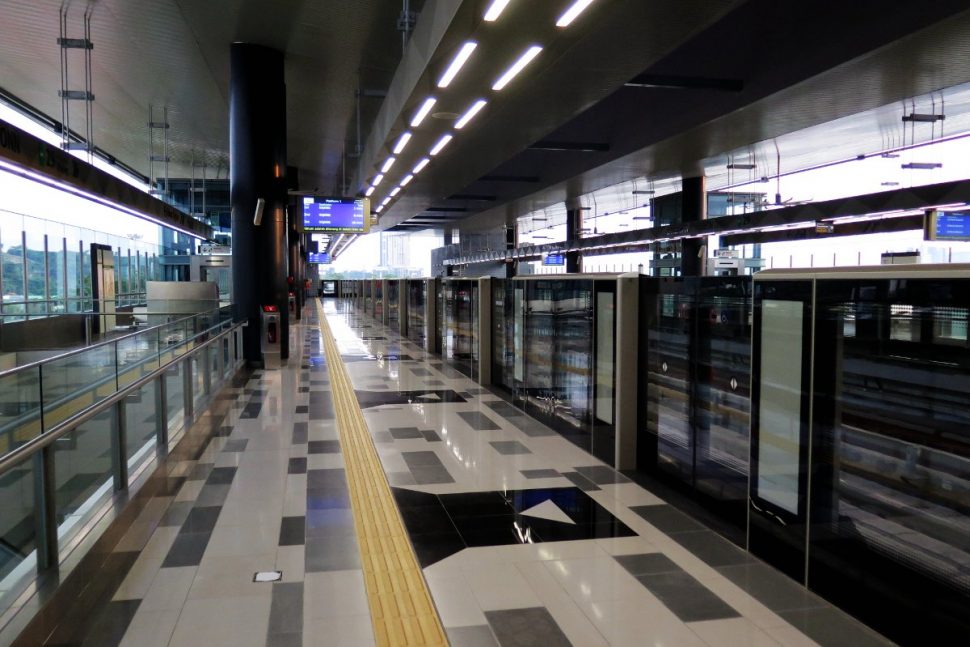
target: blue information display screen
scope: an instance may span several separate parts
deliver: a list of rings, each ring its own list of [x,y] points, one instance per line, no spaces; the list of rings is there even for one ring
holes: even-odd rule
[[[549,254],[544,257],[543,261],[543,265],[565,265],[565,256],[562,254]]]
[[[965,241],[970,240],[970,213],[956,213],[940,211],[936,214],[935,231],[935,239],[940,240]]]
[[[325,252],[323,253],[309,253],[308,256],[307,262],[311,264],[330,264],[331,260],[329,254]]]
[[[366,233],[369,229],[369,216],[368,201],[364,199],[342,198],[331,198],[315,196],[303,196],[302,201],[302,230],[308,232],[353,233]]]

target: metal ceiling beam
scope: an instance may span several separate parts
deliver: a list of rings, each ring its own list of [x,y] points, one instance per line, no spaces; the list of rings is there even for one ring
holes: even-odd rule
[[[625,87],[646,88],[672,89],[714,90],[732,92],[741,92],[744,88],[743,81],[736,79],[728,79],[643,73],[626,82]]]

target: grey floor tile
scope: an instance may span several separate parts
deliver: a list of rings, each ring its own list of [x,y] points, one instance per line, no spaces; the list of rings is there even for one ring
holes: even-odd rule
[[[387,475],[388,483],[392,486],[402,486],[415,485],[416,483],[415,479],[412,473],[410,471],[406,472],[388,472]]]
[[[214,466],[212,463],[197,463],[189,474],[187,478],[190,481],[203,480],[207,479]]]
[[[304,583],[300,582],[282,582],[273,584],[268,633],[269,637],[275,634],[296,634],[302,636],[304,621]]]
[[[454,479],[442,464],[437,466],[418,466],[410,468],[416,485],[444,484],[455,483]]]
[[[335,489],[337,490],[346,489],[347,484],[345,470],[338,468],[330,469],[311,469],[307,471],[307,490],[318,490]]]
[[[395,427],[388,430],[391,435],[395,440],[414,439],[422,438],[422,432],[416,427]]]
[[[276,634],[268,634],[266,642],[266,647],[303,647],[304,643],[302,632],[298,634],[292,633],[278,633]]]
[[[810,592],[804,587],[766,564],[756,562],[747,564],[720,567],[716,570],[760,602],[776,613],[792,610],[827,606],[825,602]]]
[[[204,485],[201,490],[195,502],[195,507],[218,507],[224,504],[229,492],[231,485]]]
[[[236,467],[219,467],[213,469],[206,480],[206,484],[219,485],[231,484],[237,469]]]
[[[501,428],[483,413],[476,411],[463,411],[457,413],[473,430],[483,431],[498,430]]]
[[[110,601],[99,611],[84,639],[83,646],[111,646],[120,644],[137,611],[141,600],[122,600],[120,601]]]
[[[308,439],[308,422],[295,422],[293,426],[292,439],[292,444],[297,445],[306,444]]]
[[[400,453],[407,466],[413,470],[416,467],[444,466],[435,451],[408,451]]]
[[[284,516],[282,519],[278,545],[283,546],[296,546],[304,544],[306,530],[305,517],[301,516]]]
[[[194,505],[193,501],[181,501],[172,503],[161,518],[159,525],[168,527],[177,526],[182,526]]]
[[[842,612],[834,608],[828,607],[783,611],[778,614],[811,639],[826,647],[889,647],[892,643]]]
[[[530,479],[555,478],[562,476],[556,469],[531,469],[529,470],[521,470],[520,472],[525,478]]]
[[[599,486],[577,472],[563,472],[562,476],[566,478],[582,491],[596,491],[601,489]]]
[[[336,536],[351,537],[355,536],[354,522],[353,515],[349,507],[334,507],[325,509],[308,509],[306,517],[305,534],[307,542],[317,539]]]
[[[233,439],[228,441],[227,441],[222,451],[225,452],[244,452],[248,444],[248,439]]]
[[[305,474],[307,471],[307,457],[294,457],[289,459],[288,466],[288,474]]]
[[[305,567],[306,573],[356,569],[360,568],[359,548],[355,537],[333,536],[324,538],[315,538],[307,541],[305,547]]]
[[[690,531],[699,531],[706,530],[706,528],[685,514],[669,505],[663,504],[661,505],[654,505],[632,506],[630,509],[656,528],[666,533],[674,533]]]
[[[477,626],[471,626],[447,628],[446,633],[452,647],[499,647],[494,635],[488,625],[481,625]]]
[[[315,440],[313,441],[309,441],[307,450],[308,454],[336,454],[341,452],[339,440]]]
[[[698,581],[683,570],[673,572],[657,573],[636,576],[638,581],[642,584],[683,622],[691,622],[730,618],[741,616],[738,612]]]
[[[524,415],[519,417],[507,418],[514,426],[526,435],[530,437],[551,437],[559,434],[545,425],[527,416]]]
[[[695,532],[670,533],[672,538],[710,566],[716,567],[750,563],[758,561],[753,556],[729,542],[712,531],[699,531]]]
[[[162,565],[163,568],[171,568],[187,566],[198,566],[201,560],[210,539],[211,532],[195,532],[185,533],[179,532]]]
[[[518,441],[493,441],[489,443],[499,454],[506,455],[531,454],[532,452],[524,445]]]
[[[544,607],[491,611],[486,611],[485,615],[501,647],[572,647],[571,643]]]
[[[484,402],[485,405],[500,415],[507,418],[520,417],[526,415],[522,411],[506,401],[500,400],[496,401],[488,401]]]
[[[181,527],[180,533],[210,533],[214,528],[221,510],[220,506],[210,506],[208,507],[195,507],[190,511]]]
[[[598,485],[605,485],[627,483],[631,480],[609,467],[600,465],[594,466],[585,466],[575,467],[575,471],[581,474]]]
[[[431,442],[441,442],[442,440],[441,438],[435,430],[422,430],[421,433],[426,441]]]
[[[665,555],[658,552],[652,553],[615,556],[616,561],[630,573],[635,576],[647,574],[652,574],[681,571],[682,569]]]

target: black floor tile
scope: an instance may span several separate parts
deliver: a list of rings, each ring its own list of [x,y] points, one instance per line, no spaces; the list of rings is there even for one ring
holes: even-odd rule
[[[499,430],[501,427],[494,422],[484,414],[477,411],[471,412],[457,412],[457,415],[461,418],[474,430],[482,431]]]
[[[671,533],[706,530],[706,528],[683,513],[668,505],[646,505],[642,506],[632,506],[630,509],[656,528],[666,533]]]
[[[677,571],[640,575],[635,578],[642,584],[683,622],[691,622],[740,617],[739,613],[693,577],[681,569]]]
[[[409,468],[422,467],[439,467],[444,466],[435,451],[405,451],[400,453]]]
[[[409,533],[441,533],[456,532],[456,527],[443,507],[439,505],[434,505],[400,508],[402,519]]]
[[[577,472],[563,472],[561,475],[571,482],[582,491],[596,491],[602,489],[591,481]]]
[[[757,562],[723,567],[715,569],[740,588],[776,613],[791,610],[827,606],[824,602],[795,581],[764,563]]]
[[[829,607],[779,611],[780,616],[817,643],[821,645],[836,647],[890,647],[890,642],[837,609]],[[927,636],[927,644],[933,641]]]
[[[307,471],[307,457],[293,457],[289,459],[288,466],[288,474],[305,474]]]
[[[227,452],[244,452],[248,444],[248,439],[234,439],[226,442],[224,446],[222,451]]]
[[[181,528],[180,533],[208,533],[213,530],[222,508],[215,506],[209,507],[193,507],[188,514]]]
[[[338,468],[330,469],[309,469],[307,472],[307,486],[308,490],[319,490],[331,488],[338,490],[346,490],[347,486],[346,475],[345,470]]]
[[[450,494],[438,495],[441,503],[452,518],[477,517],[492,515],[511,515],[513,511],[506,498],[500,492],[491,491],[487,492],[481,492]]]
[[[716,567],[750,563],[758,561],[751,554],[742,550],[712,531],[698,531],[669,533],[673,539],[703,561],[712,567]]]
[[[531,454],[532,452],[524,445],[520,441],[493,441],[489,443],[499,454],[506,455]]]
[[[321,440],[319,441],[309,441],[307,449],[308,454],[338,454],[341,452],[339,440]]]
[[[293,426],[292,441],[293,445],[307,444],[308,434],[308,422],[295,422]]]
[[[490,611],[486,611],[485,616],[501,647],[573,647],[571,643],[549,613],[544,607]]]
[[[614,558],[621,566],[634,576],[669,572],[675,572],[683,570],[667,556],[659,552],[651,553],[616,556]]]
[[[391,487],[392,493],[399,508],[418,506],[433,506],[441,504],[437,495],[399,487]]]
[[[600,465],[598,466],[585,466],[575,467],[575,471],[579,473],[597,485],[602,485],[628,483],[631,480],[609,467]]]
[[[219,467],[212,470],[206,480],[207,484],[215,485],[226,484],[231,484],[234,478],[237,468],[235,467]]]
[[[78,642],[84,647],[112,647],[120,644],[142,600],[120,600],[109,602],[98,612],[90,629],[82,642],[78,636]]]
[[[390,428],[388,431],[395,440],[418,439],[423,437],[422,432],[416,427],[401,427],[397,428]]]
[[[521,474],[528,479],[556,478],[562,476],[556,469],[531,469],[529,470],[520,470]]]
[[[449,533],[433,533],[411,534],[410,539],[421,567],[424,568],[461,551],[466,547],[463,541],[456,531]]]
[[[199,566],[212,532],[203,532],[185,533],[179,532],[162,565],[162,568],[190,566]]]
[[[279,546],[295,546],[304,544],[306,528],[305,517],[301,516],[282,517],[279,539]]]

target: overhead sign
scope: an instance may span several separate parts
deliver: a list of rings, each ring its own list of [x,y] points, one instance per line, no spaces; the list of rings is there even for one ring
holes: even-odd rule
[[[543,265],[547,265],[560,266],[565,265],[565,254],[547,254],[543,259]]]
[[[300,224],[304,232],[337,233],[368,233],[370,225],[370,207],[368,198],[342,198],[315,196],[303,196],[301,200],[302,211]]]
[[[925,239],[930,240],[959,241],[970,241],[970,213],[941,211],[933,209],[927,212],[927,220],[925,230]]]
[[[331,259],[329,253],[324,252],[322,253],[308,253],[308,263],[313,264],[331,264]]]

